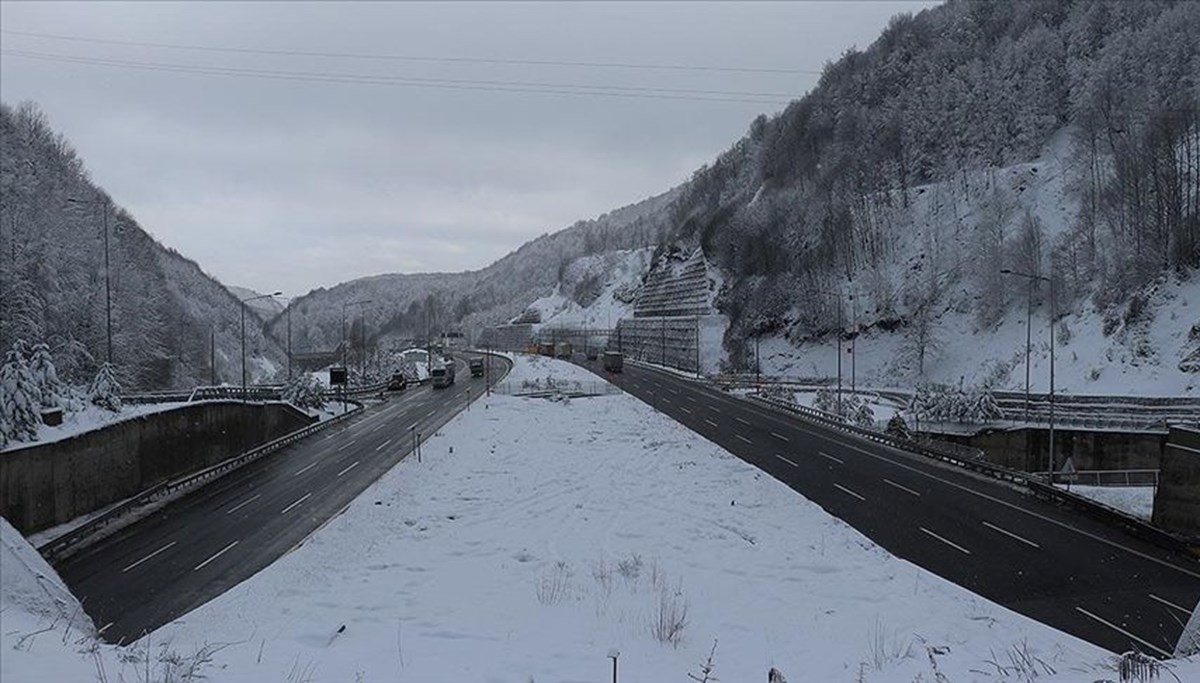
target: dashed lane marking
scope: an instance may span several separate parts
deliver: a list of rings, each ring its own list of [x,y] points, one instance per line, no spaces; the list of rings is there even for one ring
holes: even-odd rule
[[[822,451],[818,451],[818,454],[823,457],[831,460],[836,462],[840,464],[844,464],[843,460],[835,456],[833,456]]]
[[[1102,624],[1154,650],[1167,658],[1171,658],[1174,654],[1139,637],[1115,624],[1112,623],[1079,606],[1075,606],[1077,611]]]
[[[784,456],[776,453],[775,457],[780,460],[794,467],[798,467],[797,463],[796,463]]]
[[[921,497],[920,493],[910,488],[903,485],[897,483],[889,479],[885,478],[882,480],[887,484],[893,487],[908,493],[916,497]]]
[[[236,505],[232,508],[227,511],[226,514],[231,514],[261,497],[261,494],[257,494],[252,497]]]
[[[176,545],[177,541],[173,541],[134,562],[123,569],[122,573],[127,572],[158,555],[166,551]]]
[[[743,441],[748,444],[752,444],[753,442],[749,439],[741,435],[735,435],[737,438]]]
[[[845,493],[865,502],[866,498],[850,489],[834,482],[835,487]]]
[[[953,548],[965,554],[971,555],[971,551],[923,527],[919,527],[920,531]]]
[[[750,426],[751,424],[750,422],[740,417],[736,416],[735,415],[735,420],[747,426]]]
[[[240,542],[235,540],[218,552],[196,566],[192,571],[197,571],[203,568],[234,547]]]
[[[1187,616],[1191,616],[1192,611],[1165,599],[1153,594],[1149,594],[1150,598],[1168,607],[1176,610]]]
[[[339,447],[335,452],[339,452],[353,445],[356,441],[352,440],[351,441]]]
[[[316,466],[319,462],[314,462],[310,464],[295,472],[293,476],[298,476],[308,470]]]
[[[680,410],[681,410],[685,413],[690,415],[693,412],[687,408],[681,406]]]
[[[769,432],[772,436],[785,442],[790,443],[790,439],[786,437],[775,432]]]
[[[389,438],[389,439],[384,442],[375,448],[376,453],[377,452],[381,450],[389,444],[391,443],[392,439]]]
[[[719,428],[717,424],[711,420],[706,418],[705,422],[715,428]]]
[[[1002,528],[983,520],[982,524],[992,530],[1007,536],[1035,548],[1040,549],[1040,545]]]
[[[354,463],[348,466],[339,472],[336,476],[340,477],[348,472],[354,468],[359,464],[359,461],[355,461]]]
[[[302,503],[313,494],[309,492],[291,504],[281,511],[281,514],[286,514],[297,506]]]

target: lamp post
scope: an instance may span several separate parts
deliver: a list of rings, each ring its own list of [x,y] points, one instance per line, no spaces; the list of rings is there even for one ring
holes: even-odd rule
[[[67,198],[68,202],[77,204],[102,205],[103,225],[104,260],[104,273],[106,304],[106,362],[112,364],[112,322],[110,260],[108,218],[111,208],[111,201],[106,195],[99,199],[87,200],[72,198]]]
[[[281,295],[283,293],[279,291],[269,294],[259,295],[240,300],[241,316],[241,375],[242,397],[245,401],[247,394],[246,346],[245,321],[246,309],[249,302]]]
[[[347,363],[346,354],[346,310],[348,306],[367,304],[373,301],[369,299],[363,299],[353,301],[343,302],[342,307],[342,319],[341,323],[342,337],[342,367],[346,367]]]
[[[843,390],[842,351],[842,336],[844,332],[843,303],[843,294],[841,291],[835,292],[827,290],[814,290],[818,293],[837,298],[838,323],[837,342],[837,406],[838,416],[842,415],[843,409],[843,402],[842,398]]]
[[[1029,274],[1009,269],[1001,269],[1000,273],[1026,278],[1029,282],[1031,291],[1034,280],[1048,283],[1050,298],[1049,333],[1050,346],[1049,399],[1049,450],[1047,462],[1048,466],[1047,473],[1052,473],[1055,465],[1054,450],[1054,422],[1055,412],[1054,408],[1055,386],[1055,352],[1054,329],[1056,306],[1054,283],[1052,278],[1045,276]],[[1026,403],[1029,404],[1029,392],[1027,379]],[[1031,308],[1027,315],[1031,323]],[[1032,295],[1030,291],[1030,308],[1032,300]],[[1027,373],[1028,371],[1028,354],[1027,356]],[[1027,339],[1028,333],[1029,324],[1027,324]]]

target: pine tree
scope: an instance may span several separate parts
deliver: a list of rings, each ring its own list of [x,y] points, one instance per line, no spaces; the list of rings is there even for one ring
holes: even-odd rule
[[[283,399],[301,408],[312,408],[319,409],[325,406],[325,401],[321,385],[315,378],[308,374],[301,374],[295,378],[285,389],[283,393]]]
[[[121,387],[115,375],[115,371],[111,363],[104,363],[95,377],[89,389],[88,395],[91,402],[100,407],[118,413],[122,407],[120,395]]]
[[[22,340],[17,340],[7,354],[4,365],[0,369],[0,428],[3,434],[2,441],[14,440],[21,441],[29,441],[36,440],[40,417],[39,407],[41,402],[40,392],[26,360],[27,347]]]
[[[65,388],[58,376],[48,345],[44,343],[40,343],[34,346],[32,357],[29,363],[29,369],[40,394],[40,404],[42,408],[54,408],[61,407],[65,392]]]

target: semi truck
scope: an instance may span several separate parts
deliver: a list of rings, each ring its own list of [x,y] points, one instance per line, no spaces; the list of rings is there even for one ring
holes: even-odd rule
[[[485,373],[484,358],[476,358],[471,358],[469,362],[469,366],[472,377],[483,377]]]
[[[606,372],[617,373],[622,372],[623,364],[623,356],[620,352],[610,351],[606,351],[602,357],[603,368]]]
[[[446,388],[452,386],[455,381],[454,364],[440,364],[435,366],[430,370],[432,388]]]

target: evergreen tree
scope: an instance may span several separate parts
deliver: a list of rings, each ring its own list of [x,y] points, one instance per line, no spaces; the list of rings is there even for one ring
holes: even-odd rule
[[[37,439],[37,430],[40,423],[40,392],[26,360],[27,347],[23,341],[17,340],[7,354],[4,365],[0,367],[0,428],[3,434],[2,440],[32,441]]]
[[[88,395],[91,402],[100,407],[118,413],[122,407],[120,395],[121,387],[116,377],[115,370],[111,363],[104,363],[95,377],[89,389]]]
[[[325,401],[322,386],[315,378],[308,374],[300,374],[284,389],[283,399],[301,408],[310,408],[319,409],[325,406]]]
[[[42,408],[55,408],[61,406],[65,393],[65,387],[60,380],[48,346],[44,343],[40,343],[34,346],[32,357],[29,363],[29,369],[40,394],[40,404]]]

